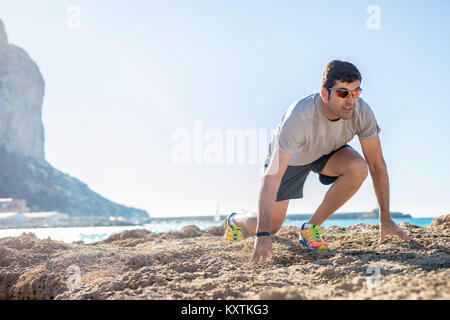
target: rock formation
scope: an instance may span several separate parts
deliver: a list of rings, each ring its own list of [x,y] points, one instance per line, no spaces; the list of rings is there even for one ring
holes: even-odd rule
[[[41,114],[44,92],[44,81],[38,67],[31,59],[24,50],[8,43],[7,36],[2,22],[0,20],[0,143],[6,144],[12,149],[42,161],[45,159],[44,152],[44,131]]]
[[[41,115],[44,92],[44,81],[38,67],[24,50],[8,43],[8,39],[2,22],[0,19],[0,198],[16,198],[25,199],[31,211],[57,211],[74,216],[121,216],[136,219],[148,219],[148,214],[143,210],[128,207],[114,203],[102,197],[89,189],[87,185],[76,179],[55,169],[45,160],[44,147],[44,129]]]
[[[3,22],[0,19],[0,45],[8,42],[6,31],[5,31]]]

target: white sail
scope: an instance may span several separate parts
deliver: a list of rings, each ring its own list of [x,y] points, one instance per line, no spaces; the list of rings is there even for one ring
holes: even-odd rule
[[[214,221],[219,222],[220,220],[219,206],[219,202],[217,205],[216,212],[214,219]]]

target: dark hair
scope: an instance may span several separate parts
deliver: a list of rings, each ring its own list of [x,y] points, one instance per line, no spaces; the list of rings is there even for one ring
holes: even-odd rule
[[[350,83],[358,80],[361,81],[362,77],[360,73],[356,67],[351,63],[345,61],[339,60],[334,60],[329,62],[325,68],[322,78],[321,87],[326,88],[329,93],[329,88],[333,87],[336,83],[336,81],[340,81]]]

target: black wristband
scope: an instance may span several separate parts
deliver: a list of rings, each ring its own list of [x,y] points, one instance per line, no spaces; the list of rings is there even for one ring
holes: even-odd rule
[[[260,233],[256,233],[256,237],[269,236],[270,236],[270,232],[258,232]]]

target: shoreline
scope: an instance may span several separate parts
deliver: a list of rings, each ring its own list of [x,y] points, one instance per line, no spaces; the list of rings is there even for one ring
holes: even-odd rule
[[[330,251],[309,252],[298,244],[297,228],[290,226],[283,227],[277,234],[272,236],[275,258],[252,267],[248,266],[253,246],[253,236],[238,243],[224,241],[222,227],[211,227],[203,231],[195,226],[186,226],[177,232],[155,233],[142,229],[125,231],[93,244],[75,243],[69,244],[48,239],[41,240],[31,233],[0,239],[0,299],[113,300],[137,300],[144,299],[181,300],[190,299],[203,300],[264,299],[391,299],[450,299],[450,215],[438,217],[428,226],[420,227],[403,222],[398,225],[414,240],[411,244],[400,241],[395,237],[390,237],[386,243],[377,248],[379,233],[377,226],[360,224],[349,227],[324,227],[323,239],[330,243]]]
[[[184,227],[190,225],[194,225],[203,231],[211,227],[217,227],[223,225],[219,222],[213,221],[204,221],[194,220],[190,221],[182,220],[175,220],[171,221],[163,221],[153,222],[149,224],[120,226],[82,226],[35,228],[26,228],[0,229],[0,238],[15,236],[19,236],[23,233],[34,233],[38,238],[42,239],[51,238],[52,240],[63,241],[67,243],[77,242],[92,243],[104,240],[114,234],[122,232],[126,230],[143,229],[158,234],[180,231]],[[348,227],[359,224],[368,225],[379,225],[378,219],[343,219],[335,220],[325,221],[322,227],[338,226],[339,227]],[[404,219],[400,218],[393,219],[398,223],[406,222],[421,227],[428,225],[432,222],[433,218]],[[287,217],[282,225],[287,227],[289,226],[298,227],[306,220],[293,220]]]
[[[39,229],[68,228],[83,228],[104,227],[131,227],[135,226],[137,227],[144,226],[144,224],[129,224],[125,223],[123,224],[105,224],[83,225],[84,224],[76,225],[59,225],[57,224],[53,226],[43,225],[40,226],[36,225],[30,226],[8,227],[0,226],[0,230],[16,229],[19,230]]]
[[[132,223],[116,221],[108,223],[82,223],[80,224],[68,222],[57,224],[49,225],[46,223],[42,224],[24,225],[15,226],[11,225],[2,225],[0,222],[0,230],[17,229],[35,229],[68,228],[81,228],[104,227],[144,227],[145,225],[149,225],[153,222],[159,223],[160,222],[184,222],[191,221],[214,222],[220,223],[228,216],[220,216],[219,221],[216,221],[214,216],[187,216],[185,217],[159,217],[151,218],[147,221],[140,223]],[[326,221],[335,220],[360,220],[361,222],[373,219],[378,219],[378,217],[367,216],[358,216],[354,217],[350,216],[340,216],[340,214],[336,214],[329,217]],[[284,220],[305,220],[310,218],[313,214],[287,214]],[[413,217],[409,215],[402,216],[392,216],[393,219],[434,219],[438,216],[422,217]]]

